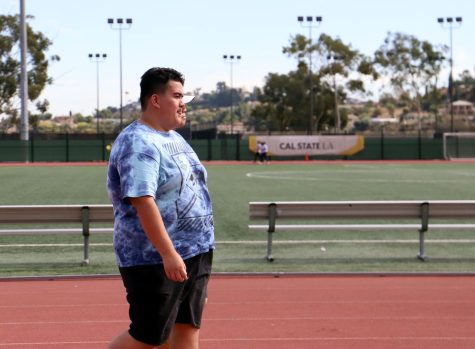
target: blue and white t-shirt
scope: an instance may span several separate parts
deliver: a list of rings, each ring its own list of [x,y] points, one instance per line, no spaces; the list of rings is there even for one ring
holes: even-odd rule
[[[177,251],[185,260],[214,248],[214,229],[211,199],[206,185],[207,179],[207,172],[192,149],[176,131],[161,132],[136,121],[122,131],[114,143],[110,156],[107,181],[109,197],[113,204],[115,220],[114,233],[114,245],[117,263],[121,267],[162,263],[161,257],[147,237],[140,223],[136,210],[127,199],[131,197],[151,196],[155,199],[168,233]]]

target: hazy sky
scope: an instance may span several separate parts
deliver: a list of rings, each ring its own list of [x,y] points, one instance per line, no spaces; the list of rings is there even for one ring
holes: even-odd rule
[[[308,36],[308,31],[297,22],[297,16],[323,16],[320,28],[312,30],[314,39],[323,32],[344,41],[370,57],[381,45],[388,32],[403,32],[435,44],[449,44],[449,30],[440,28],[436,17],[463,16],[462,28],[453,29],[454,69],[457,76],[465,68],[473,73],[475,62],[475,1],[467,0],[325,0],[134,0],[26,0],[27,14],[35,16],[29,23],[34,29],[43,32],[53,43],[48,53],[60,55],[62,61],[51,64],[50,73],[55,82],[45,89],[41,97],[50,100],[50,111],[55,115],[67,115],[69,111],[90,114],[96,109],[96,64],[89,61],[88,53],[107,53],[108,59],[99,65],[100,89],[100,108],[119,105],[119,32],[110,28],[106,18],[133,18],[131,29],[122,31],[124,104],[139,99],[139,80],[144,71],[153,66],[174,67],[186,76],[185,91],[191,91],[197,88],[207,91],[214,90],[218,81],[230,82],[230,66],[223,61],[222,54],[242,55],[242,60],[234,68],[234,87],[262,86],[268,72],[285,73],[296,68],[296,60],[283,54],[282,47],[288,44],[291,36],[300,33]],[[0,0],[0,14],[19,13],[19,0]],[[447,80],[448,68],[440,80],[445,84]]]

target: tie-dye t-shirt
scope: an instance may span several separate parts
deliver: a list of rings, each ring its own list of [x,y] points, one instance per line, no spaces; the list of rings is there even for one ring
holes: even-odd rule
[[[121,267],[162,263],[160,255],[146,236],[140,223],[136,210],[130,203],[129,197],[153,196],[158,207],[168,233],[177,251],[185,260],[214,248],[214,229],[211,199],[206,185],[207,173],[194,151],[176,131],[164,132],[157,131],[136,121],[123,130],[114,143],[110,156],[108,172],[108,192],[114,208],[115,223],[114,230],[114,245],[117,263]]]

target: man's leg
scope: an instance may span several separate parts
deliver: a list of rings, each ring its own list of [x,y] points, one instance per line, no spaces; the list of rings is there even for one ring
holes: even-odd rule
[[[177,323],[173,328],[169,342],[170,342],[170,349],[199,349],[199,328],[195,328],[193,325],[183,324]],[[168,347],[162,347],[165,349]],[[159,348],[162,349],[161,345]]]
[[[146,344],[138,341],[131,337],[127,330],[117,337],[109,344],[108,349],[151,349],[156,348],[155,346]],[[169,349],[168,344],[165,344],[157,348],[164,349]]]

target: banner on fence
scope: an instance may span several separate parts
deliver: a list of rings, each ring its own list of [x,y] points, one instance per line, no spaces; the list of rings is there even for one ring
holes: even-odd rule
[[[314,155],[352,155],[364,149],[364,137],[359,135],[337,135],[333,136],[329,135],[301,136],[269,136],[249,136],[249,148],[252,152],[256,152],[257,146],[257,142],[264,142],[268,145],[269,153],[276,156]]]

